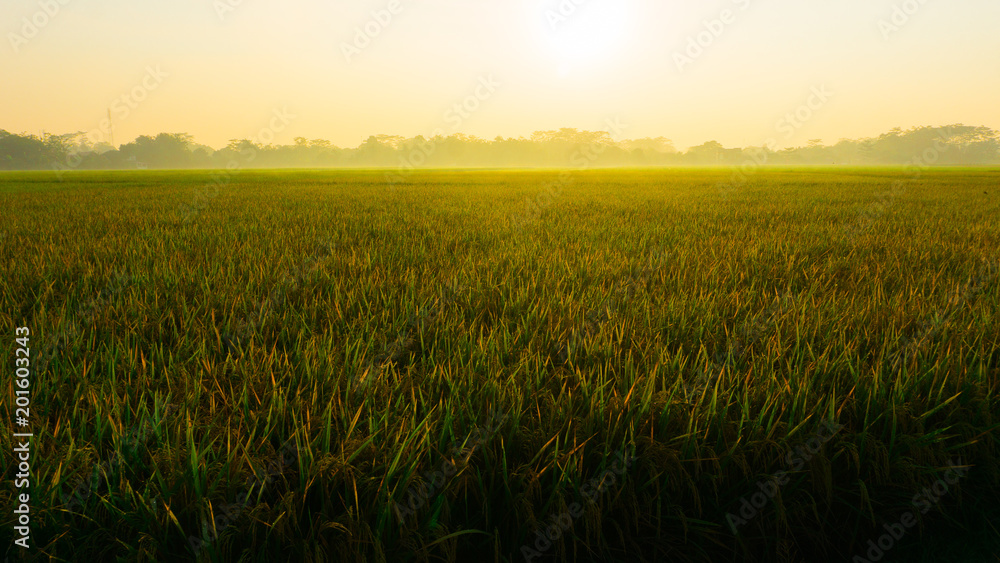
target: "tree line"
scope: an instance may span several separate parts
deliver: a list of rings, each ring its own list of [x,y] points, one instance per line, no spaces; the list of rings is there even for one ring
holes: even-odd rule
[[[757,164],[780,165],[906,165],[919,162],[925,165],[1000,165],[1000,133],[987,127],[957,124],[943,127],[916,127],[906,130],[896,128],[875,138],[843,139],[830,146],[815,138],[803,146],[781,149],[768,143],[758,147],[726,148],[714,140],[679,152],[670,140],[663,137],[616,141],[606,132],[583,131],[571,128],[533,133],[530,137],[483,139],[462,134],[432,137],[372,136],[355,148],[341,148],[326,140],[297,137],[291,145],[262,144],[251,139],[235,139],[219,151],[195,142],[191,135],[180,133],[161,133],[155,136],[141,136],[116,148],[105,142],[91,143],[85,133],[29,135],[0,131],[0,170],[185,169],[316,167],[375,167],[398,168],[442,167],[551,167],[568,168],[586,166],[739,166],[750,159]]]

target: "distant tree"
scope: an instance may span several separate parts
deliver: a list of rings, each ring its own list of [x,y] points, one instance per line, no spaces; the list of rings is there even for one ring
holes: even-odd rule
[[[133,162],[140,167],[144,166],[150,168],[186,168],[191,166],[193,162],[193,154],[191,148],[193,144],[193,139],[190,135],[183,133],[172,134],[160,133],[156,137],[140,136],[132,142],[124,145],[120,149],[121,156],[126,160]]]
[[[340,149],[327,140],[296,137],[293,145],[263,145],[249,139],[233,139],[221,150],[194,143],[190,134],[178,133],[139,137],[116,150],[102,139],[92,139],[82,132],[66,134],[19,135],[0,130],[0,169],[70,169],[140,167],[165,168],[194,167],[209,168],[242,167],[401,166],[556,166],[673,165],[685,164],[735,166],[752,159],[773,164],[971,165],[1000,163],[1000,133],[987,127],[956,124],[940,127],[895,128],[873,139],[840,139],[834,146],[824,146],[821,139],[809,139],[805,146],[774,152],[764,147],[728,148],[714,140],[679,153],[666,137],[614,141],[608,132],[566,128],[533,132],[530,138],[497,136],[490,141],[460,133],[406,139],[397,135],[372,135],[356,148]]]
[[[685,155],[690,162],[696,164],[717,164],[722,160],[726,150],[721,143],[713,140],[698,146],[692,147],[687,151]]]
[[[671,140],[661,136],[654,138],[649,137],[633,140],[626,140],[621,142],[620,145],[627,150],[639,150],[650,153],[656,153],[671,154],[677,152]]]
[[[12,134],[4,130],[0,130],[0,169],[10,170],[19,169],[33,169],[45,166],[48,155],[48,148],[42,140],[34,136],[23,136]]]

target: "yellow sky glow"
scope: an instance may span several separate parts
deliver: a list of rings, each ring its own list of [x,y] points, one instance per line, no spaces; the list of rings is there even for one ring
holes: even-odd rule
[[[365,0],[348,5],[311,0],[178,0],[137,3],[123,0],[15,0],[0,7],[4,45],[0,47],[0,128],[17,133],[99,131],[110,108],[118,145],[144,133],[184,132],[217,149],[233,138],[252,138],[280,112],[293,116],[272,141],[290,144],[295,137],[325,138],[340,146],[356,146],[371,134],[423,135],[460,132],[487,138],[530,135],[531,131],[566,127],[599,130],[612,118],[628,125],[623,135],[629,138],[665,136],[682,148],[715,139],[727,146],[757,145],[774,138],[780,147],[876,135],[895,127],[962,123],[1000,128],[1000,33],[1000,3],[987,0],[842,0],[834,3],[781,0],[719,0],[693,3],[676,0],[508,0]]]

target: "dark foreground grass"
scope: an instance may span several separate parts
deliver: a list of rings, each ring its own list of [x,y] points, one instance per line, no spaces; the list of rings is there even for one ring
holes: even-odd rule
[[[0,261],[0,332],[5,335],[1,448],[7,485],[0,490],[0,557],[61,561],[836,561],[991,561],[999,554],[1000,296],[1000,172],[995,170],[767,169],[734,179],[729,170],[526,172],[443,171],[405,174],[403,183],[387,184],[383,172],[259,171],[215,175],[187,172],[90,173],[0,175],[0,206],[4,211]],[[31,330],[31,549],[14,547],[15,457],[15,326]]]

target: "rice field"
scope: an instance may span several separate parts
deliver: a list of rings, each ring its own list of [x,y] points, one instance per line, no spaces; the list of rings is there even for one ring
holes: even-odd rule
[[[12,485],[0,488],[1,556],[17,562],[17,495],[30,490],[31,552],[36,560],[65,561],[1000,561],[1000,169],[764,168],[740,173],[731,169],[459,170],[386,171],[279,170],[86,172],[1,173],[0,312],[5,360],[0,458]],[[15,406],[18,327],[30,330],[30,489],[15,488]]]

